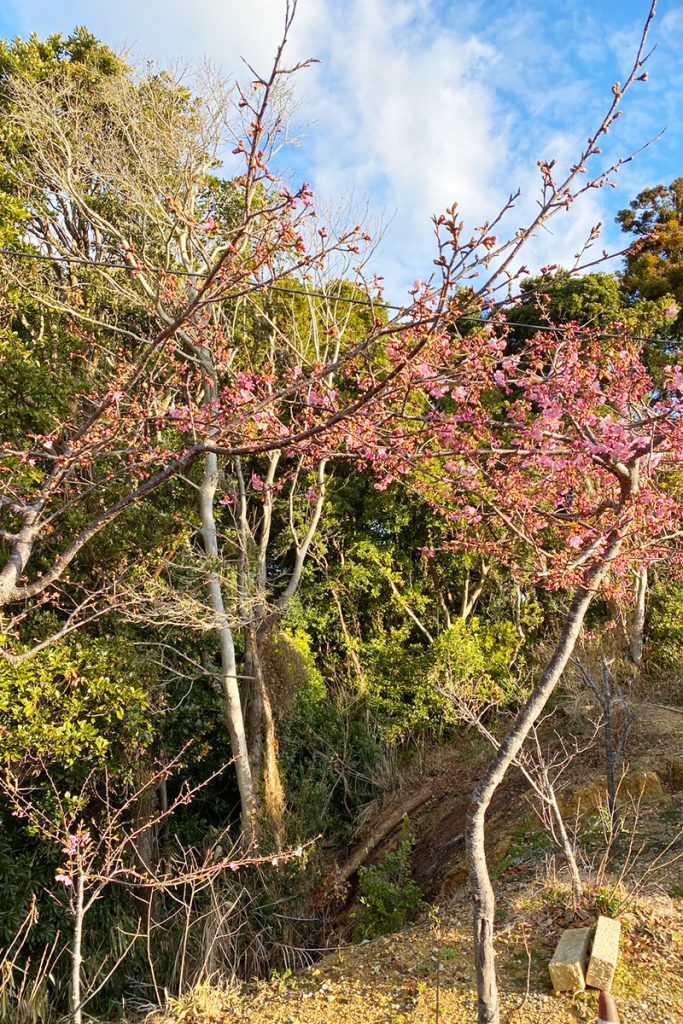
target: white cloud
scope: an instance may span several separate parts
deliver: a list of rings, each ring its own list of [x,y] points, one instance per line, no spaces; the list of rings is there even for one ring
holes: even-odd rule
[[[269,63],[281,31],[284,7],[282,0],[250,0],[249,4],[236,0],[151,0],[123,0],[110,4],[93,4],[91,0],[16,0],[16,21],[21,23],[24,33],[36,30],[42,35],[51,32],[69,33],[76,25],[84,25],[110,45],[132,47],[141,54],[163,61],[180,59],[197,60],[207,55],[230,72],[238,69],[242,55],[256,65]],[[307,4],[303,3],[301,21],[305,21]]]
[[[317,40],[325,39],[326,60],[320,76],[312,76],[305,84],[305,108],[317,122],[311,136],[313,177],[319,190],[328,196],[346,192],[369,193],[393,220],[382,258],[389,281],[404,284],[429,273],[433,251],[430,216],[457,200],[472,225],[490,215],[498,197],[498,168],[508,157],[507,131],[487,78],[499,57],[495,49],[474,36],[445,31],[426,2],[357,1],[348,5],[346,18],[338,18],[336,5],[319,5],[317,18],[308,24],[309,50]]]
[[[432,0],[300,0],[290,49],[293,61],[310,55],[323,61],[297,78],[302,120],[310,123],[303,149],[288,158],[297,175],[312,180],[325,206],[352,192],[360,202],[367,194],[374,218],[391,221],[383,242],[380,264],[394,295],[416,278],[429,276],[434,251],[430,216],[457,200],[470,227],[495,214],[507,195],[521,185],[524,195],[508,222],[511,231],[532,217],[538,192],[537,158],[571,159],[592,125],[595,107],[594,84],[574,72],[568,59],[574,45],[585,61],[597,55],[593,30],[581,22],[579,4],[567,4],[564,33],[573,26],[574,37],[556,38],[546,7],[516,0],[502,11],[482,2],[441,3]],[[195,61],[206,55],[229,73],[239,69],[242,54],[261,70],[268,67],[283,24],[283,0],[124,0],[95,8],[90,0],[21,0],[16,16],[25,32],[69,31],[82,22],[112,46],[130,46],[163,62],[177,59]],[[605,219],[605,194],[592,192],[539,236],[524,260],[533,266],[570,260],[596,222]],[[611,41],[621,52],[623,39]]]

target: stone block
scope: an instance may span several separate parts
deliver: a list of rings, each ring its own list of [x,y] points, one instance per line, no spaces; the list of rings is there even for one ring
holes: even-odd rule
[[[609,992],[613,981],[618,957],[620,933],[621,926],[619,921],[608,917],[600,916],[596,924],[591,953],[585,979],[586,985]]]
[[[555,992],[584,990],[586,982],[584,972],[590,942],[591,928],[586,928],[567,929],[562,935],[557,947],[549,964],[549,971],[552,985]]]

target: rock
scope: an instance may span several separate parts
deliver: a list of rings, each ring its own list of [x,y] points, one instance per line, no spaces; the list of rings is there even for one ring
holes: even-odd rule
[[[661,779],[655,771],[635,771],[627,773],[619,787],[619,797],[627,796],[633,799],[637,800],[643,797],[652,796],[658,797],[663,795],[663,791]]]
[[[579,812],[585,812],[607,806],[607,777],[600,774],[591,783],[578,788],[568,797],[562,797],[558,802],[563,815],[573,815]],[[637,801],[649,797],[657,798],[663,796],[662,781],[655,771],[640,770],[627,773],[618,785],[618,800],[630,799]],[[681,769],[683,772],[683,758],[681,758]],[[680,782],[683,789],[683,775]]]
[[[577,788],[568,796],[563,796],[557,800],[564,815],[574,815],[577,811],[584,812],[604,806],[607,800],[607,776],[597,776],[593,782]]]
[[[549,964],[549,972],[554,991],[559,992],[584,990],[585,986],[584,968],[589,948],[591,929],[587,928],[566,929],[560,939],[557,947]]]
[[[670,758],[668,765],[668,773],[672,791],[677,792],[683,792],[683,755],[678,755]]]
[[[621,926],[619,921],[608,917],[600,916],[596,925],[588,968],[585,978],[586,985],[609,992],[613,981],[618,957],[620,933]]]

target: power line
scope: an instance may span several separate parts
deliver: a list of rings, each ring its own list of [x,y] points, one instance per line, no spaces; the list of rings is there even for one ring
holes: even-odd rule
[[[120,263],[92,260],[78,257],[56,256],[4,248],[0,248],[0,255],[13,256],[45,262],[92,267],[100,267],[108,269],[122,269],[130,272],[137,269],[126,263]],[[261,288],[275,290],[300,296],[305,295],[336,300],[350,304],[355,304],[393,310],[399,312],[405,308],[401,306],[378,301],[374,302],[364,299],[334,295],[318,291],[308,290],[304,291],[277,285],[269,285],[265,283]],[[156,268],[144,268],[151,269],[153,273],[164,274],[171,277],[181,277],[204,278],[209,277],[209,272],[182,270],[184,269],[171,270]]]
[[[44,262],[110,269],[122,269],[130,272],[136,268],[126,263],[116,263],[105,261],[90,260],[86,258],[50,255],[6,248],[0,248],[0,255],[11,256]],[[259,286],[259,290],[269,290],[300,296],[310,296],[350,304],[401,312],[405,310],[404,306],[354,297],[337,295],[321,291],[308,289],[304,291],[282,285],[270,284],[266,283]],[[567,329],[556,325],[513,322],[510,326],[561,335]],[[617,340],[626,340],[636,342],[656,342],[665,343],[672,339],[657,339],[619,333],[600,331],[602,337]],[[159,268],[151,268],[152,272],[174,277],[209,278],[209,272],[181,270],[163,270]],[[463,314],[458,320],[474,323],[486,324],[490,321],[483,317]]]

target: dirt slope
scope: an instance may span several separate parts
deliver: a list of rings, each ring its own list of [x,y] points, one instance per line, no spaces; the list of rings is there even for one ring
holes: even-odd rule
[[[218,1000],[216,991],[197,994],[165,1019],[170,1024],[312,1024],[433,1024],[459,1024],[476,1020],[469,930],[465,924],[468,907],[456,899],[442,909],[440,935],[434,923],[428,920],[393,935],[339,951],[309,970],[295,976],[240,991],[224,992]],[[597,992],[589,991],[577,996],[554,997],[547,983],[547,966],[551,948],[546,935],[519,927],[519,921],[498,939],[498,966],[503,992],[503,1019],[509,1024],[575,1024],[582,1021],[597,1021]],[[655,973],[646,960],[626,951],[615,989],[624,1024],[681,1024],[683,1020],[683,975],[680,962],[659,961]]]
[[[619,851],[606,874],[601,865],[604,843],[599,827],[585,828],[583,837],[584,867],[591,891],[581,907],[572,911],[560,868],[533,814],[521,775],[512,776],[498,796],[490,817],[490,859],[494,868],[499,905],[497,951],[505,1024],[569,1024],[580,1021],[597,1021],[597,993],[558,997],[551,993],[546,966],[563,927],[590,922],[599,911],[621,917],[623,929],[622,952],[614,989],[624,1024],[683,1024],[683,793],[671,791],[670,758],[683,755],[683,714],[677,709],[641,703],[631,745],[631,779],[648,778],[647,792],[624,800],[630,811]],[[396,935],[341,949],[300,974],[228,992],[206,987],[163,1019],[166,1024],[260,1024],[267,1021],[273,1024],[458,1024],[476,1020],[468,902],[462,855],[462,835],[468,794],[487,751],[475,747],[467,750],[441,750],[431,767],[437,798],[417,809],[410,819],[418,840],[412,854],[413,873],[433,906]],[[573,765],[564,798],[593,791],[602,768],[599,747]],[[377,848],[371,860],[379,862],[398,841],[398,829]],[[425,785],[424,766],[415,783]],[[410,795],[406,784],[398,800]]]

